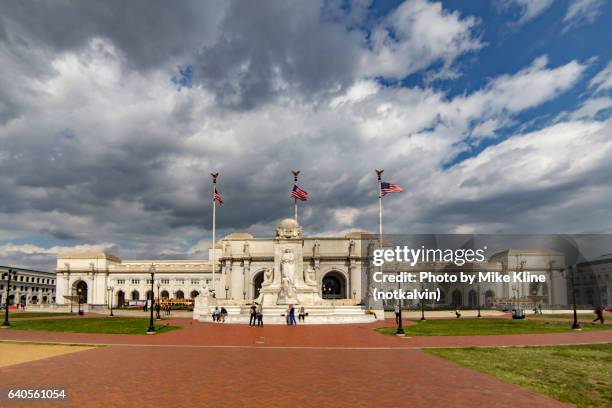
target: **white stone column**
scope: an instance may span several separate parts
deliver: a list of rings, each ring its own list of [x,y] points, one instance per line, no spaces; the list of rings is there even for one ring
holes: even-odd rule
[[[350,292],[348,297],[356,301],[360,301],[361,295],[361,270],[360,263],[352,260],[350,267],[349,273],[350,277]],[[355,292],[355,296],[353,296],[353,292]]]

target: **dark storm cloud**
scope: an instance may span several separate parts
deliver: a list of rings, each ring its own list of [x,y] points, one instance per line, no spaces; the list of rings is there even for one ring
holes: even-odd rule
[[[130,65],[139,69],[155,67],[177,57],[181,57],[206,43],[215,33],[217,20],[224,7],[223,2],[192,0],[184,0],[173,2],[158,0],[143,0],[123,1],[119,0],[97,1],[90,0],[82,1],[75,0],[59,1],[30,1],[8,0],[0,3],[1,25],[4,39],[17,46],[21,45],[31,48],[46,47],[52,52],[67,51],[82,47],[93,37],[101,37],[108,38],[119,48]]]
[[[347,31],[343,25],[321,19],[323,10],[319,2],[290,1],[286,2],[268,0],[253,2],[232,2],[220,25],[223,31],[217,43],[203,48],[193,63],[195,70],[195,79],[214,91],[219,102],[229,107],[251,108],[289,91],[297,91],[296,96],[327,95],[337,93],[354,80],[359,61],[361,32]]]

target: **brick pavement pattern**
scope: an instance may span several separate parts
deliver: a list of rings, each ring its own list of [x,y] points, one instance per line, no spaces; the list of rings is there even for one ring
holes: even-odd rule
[[[0,331],[0,340],[11,340],[101,344],[189,345],[216,346],[293,347],[406,347],[411,348],[434,347],[499,346],[561,344],[612,343],[612,330],[540,334],[469,336],[418,336],[407,338],[380,335],[373,330],[375,327],[395,325],[393,319],[369,324],[341,325],[319,325],[297,326],[271,325],[260,328],[243,325],[204,323],[184,318],[177,318],[162,321],[166,324],[182,326],[182,329],[154,336],[107,334],[42,332],[7,329]],[[415,323],[406,320],[406,325]]]
[[[184,329],[154,336],[35,332],[8,329],[0,331],[0,338],[27,341],[75,342],[106,344],[110,346],[8,367],[0,368],[0,375],[4,379],[2,387],[67,387],[70,398],[68,402],[41,406],[78,407],[285,407],[291,406],[342,407],[402,407],[444,406],[449,407],[556,407],[564,405],[549,398],[457,365],[415,349],[421,347],[443,346],[605,343],[612,342],[612,331],[576,332],[540,335],[417,337],[406,339],[378,334],[372,330],[381,325],[393,325],[393,321],[359,325],[281,326],[254,327],[194,322],[188,319],[173,319],[163,322],[180,326]]]
[[[4,388],[66,387],[70,400],[63,403],[44,403],[44,407],[249,407],[373,407],[427,407],[437,406],[458,407],[558,407],[564,405],[546,397],[448,362],[417,350],[386,349],[360,350],[265,349],[226,349],[130,346],[111,346],[0,369]]]

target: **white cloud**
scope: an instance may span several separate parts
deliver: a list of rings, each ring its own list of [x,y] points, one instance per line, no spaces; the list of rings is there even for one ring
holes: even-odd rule
[[[573,0],[569,5],[563,20],[567,24],[565,28],[570,28],[573,26],[583,23],[591,23],[601,14],[601,9],[605,3],[604,0]]]
[[[595,92],[597,93],[605,91],[612,89],[612,61],[610,61],[607,66],[593,77],[589,84],[589,88],[595,88]]]
[[[529,21],[541,14],[545,11],[553,4],[553,0],[502,0],[500,4],[504,8],[519,7],[519,17],[515,24],[520,25],[524,24]]]
[[[55,246],[47,248],[42,247],[30,244],[16,244],[8,243],[0,246],[0,256],[4,257],[8,257],[16,253],[30,255],[51,255],[55,256],[69,254],[87,252],[104,252],[111,248],[116,247],[116,245],[112,243],[86,244],[71,246]]]
[[[480,49],[483,45],[479,38],[473,33],[478,23],[474,17],[461,18],[458,12],[450,12],[443,9],[441,3],[433,3],[423,0],[415,0],[404,2],[388,16],[372,31],[370,43],[371,51],[364,54],[361,64],[361,72],[368,76],[382,76],[394,79],[399,79],[427,67],[436,61],[442,61],[446,67],[450,66],[459,55]]]

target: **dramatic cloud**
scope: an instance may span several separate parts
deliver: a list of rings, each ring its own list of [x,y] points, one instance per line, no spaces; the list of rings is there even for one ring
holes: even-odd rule
[[[308,202],[300,206],[300,219],[308,234],[336,234],[354,230],[376,230],[377,217],[375,168],[385,167],[385,178],[405,186],[406,193],[385,198],[386,232],[514,232],[610,230],[611,225],[568,217],[565,212],[599,214],[609,192],[604,182],[608,169],[610,122],[601,116],[610,99],[600,93],[609,88],[609,66],[591,79],[584,76],[590,63],[574,57],[553,63],[542,55],[513,70],[502,67],[495,76],[462,93],[428,84],[405,85],[401,81],[416,73],[426,77],[457,69],[457,61],[484,48],[478,18],[443,8],[439,2],[408,1],[380,16],[369,15],[370,2],[357,2],[347,9],[342,2],[228,2],[224,3],[180,2],[171,8],[154,2],[101,2],[86,7],[79,2],[55,2],[36,7],[35,3],[12,1],[0,3],[0,190],[0,255],[2,262],[50,269],[58,253],[105,249],[125,258],[205,257],[210,241],[210,171],[220,171],[219,188],[227,201],[217,214],[218,237],[238,229],[269,237],[279,219],[292,214],[290,169],[302,169],[300,184],[310,193]],[[508,130],[518,116],[573,90],[581,80],[591,85],[581,105],[534,131]],[[485,138],[492,145],[482,149]]]
[[[373,30],[370,40],[371,51],[365,55],[362,64],[362,70],[366,75],[400,79],[412,73],[427,67],[437,61],[442,61],[447,68],[457,57],[464,53],[477,50],[483,46],[479,39],[474,34],[474,29],[478,22],[474,17],[461,18],[458,12],[448,12],[443,9],[441,3],[432,3],[422,0],[405,2],[382,21],[380,25]]]

